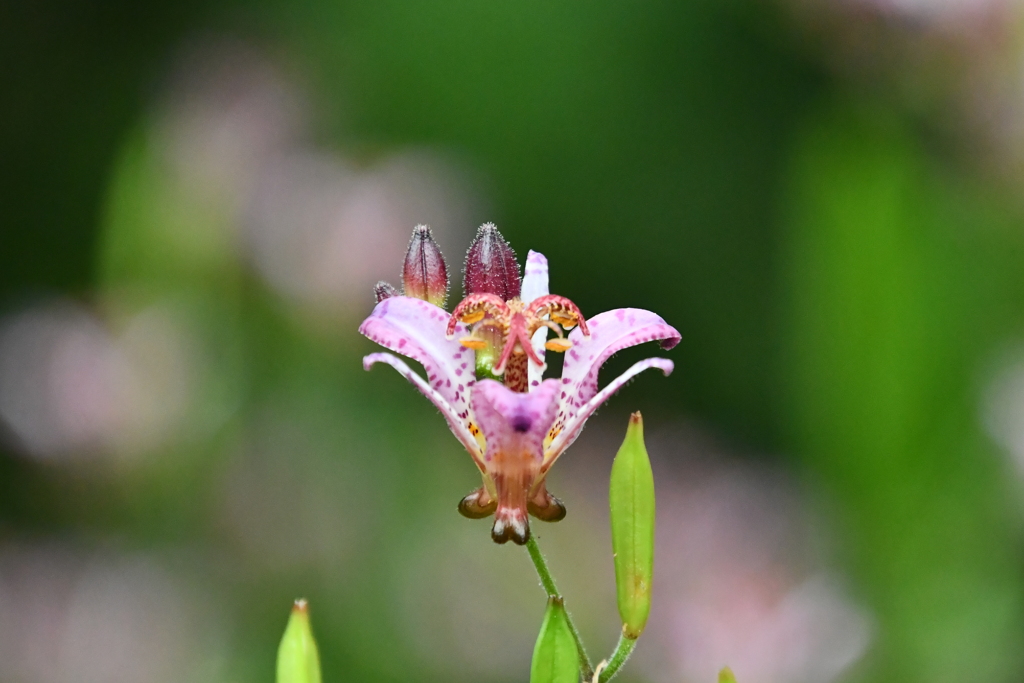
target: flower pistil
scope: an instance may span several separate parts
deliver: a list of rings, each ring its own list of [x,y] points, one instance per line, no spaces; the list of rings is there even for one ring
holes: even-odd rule
[[[545,349],[557,352],[566,352],[573,345],[562,333],[578,326],[583,336],[589,336],[589,330],[582,314],[572,301],[562,296],[548,294],[537,298],[527,304],[516,298],[506,302],[495,294],[473,294],[464,299],[456,308],[449,320],[446,333],[450,340],[454,335],[457,323],[461,322],[471,326],[471,334],[458,339],[461,345],[474,350],[484,350],[492,341],[495,330],[500,335],[501,352],[492,372],[498,376],[506,375],[503,383],[515,392],[527,392],[527,373],[523,371],[527,360],[543,370],[545,364],[535,350],[531,341],[535,333],[542,327],[549,327],[557,336],[545,342]],[[506,373],[506,368],[514,368],[515,372]]]

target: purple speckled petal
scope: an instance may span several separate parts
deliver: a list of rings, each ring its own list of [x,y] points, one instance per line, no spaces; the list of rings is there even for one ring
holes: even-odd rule
[[[440,392],[435,389],[398,357],[388,353],[379,352],[365,356],[363,360],[364,369],[368,370],[376,363],[381,362],[392,366],[407,379],[439,409],[445,418],[452,432],[466,448],[477,464],[481,471],[485,471],[481,450],[479,444],[470,431],[468,425],[470,418],[468,412],[465,418],[453,408]]]
[[[522,301],[527,305],[536,298],[549,294],[549,278],[548,261],[543,254],[530,250],[527,257],[524,277],[521,290]],[[545,344],[549,331],[547,327],[541,327],[532,337],[532,345],[537,356],[543,361],[545,357]],[[533,389],[539,386],[543,376],[544,366],[528,362],[528,375],[529,387]]]
[[[674,365],[672,361],[662,358],[650,358],[636,363],[602,390],[587,401],[574,410],[573,417],[564,423],[555,423],[561,425],[561,430],[549,446],[546,452],[542,471],[546,471],[558,457],[578,436],[588,418],[606,401],[625,384],[642,371],[651,368],[660,369],[667,376],[673,371]]]
[[[538,467],[543,459],[543,441],[555,419],[558,403],[556,398],[559,388],[557,380],[548,379],[528,393],[515,393],[500,383],[492,380],[482,380],[475,385],[472,394],[472,408],[486,441],[485,462],[493,465],[492,460],[500,453],[503,457],[502,466],[518,466],[520,457],[530,456]]]
[[[562,373],[560,398],[561,406],[556,424],[565,425],[572,421],[578,409],[597,394],[599,370],[609,357],[623,349],[650,341],[661,341],[662,348],[671,349],[681,340],[678,331],[653,312],[641,309],[625,308],[604,312],[587,321],[590,331],[589,337],[583,335],[578,327],[568,335],[574,346],[565,353]]]
[[[475,380],[474,367],[474,353],[460,344],[457,339],[468,334],[467,326],[459,324],[453,339],[447,339],[445,329],[450,317],[446,311],[426,301],[409,297],[400,296],[383,299],[359,328],[360,333],[388,349],[417,361],[424,366],[430,386],[440,394],[461,420],[466,421],[469,415],[469,391]]]

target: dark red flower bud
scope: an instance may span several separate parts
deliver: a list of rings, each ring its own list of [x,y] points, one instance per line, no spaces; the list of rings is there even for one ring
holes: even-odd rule
[[[515,253],[502,236],[494,224],[488,223],[480,227],[477,235],[467,253],[464,275],[464,289],[465,295],[488,293],[496,295],[507,301],[520,296],[521,286],[520,270]]]
[[[419,225],[414,228],[407,252],[403,269],[404,296],[422,299],[443,308],[447,297],[448,285],[448,276],[445,260],[427,225]]]
[[[379,281],[374,287],[374,293],[377,304],[385,299],[389,298],[400,295],[397,289],[389,283],[384,281]]]

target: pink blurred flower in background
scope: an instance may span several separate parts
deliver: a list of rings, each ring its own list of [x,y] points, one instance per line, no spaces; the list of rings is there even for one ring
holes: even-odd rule
[[[83,456],[103,457],[129,461],[183,435],[178,433],[194,395],[204,361],[186,316],[170,307],[153,306],[128,317],[117,332],[95,314],[69,301],[52,301],[0,320],[0,418],[9,428],[18,450],[35,458],[54,459]]]
[[[655,577],[658,599],[646,634],[656,642],[657,656],[640,659],[653,680],[668,683],[712,681],[717,670],[728,664],[743,683],[826,683],[837,679],[865,654],[872,627],[868,615],[845,596],[840,579],[824,569],[813,551],[818,541],[799,490],[783,470],[764,464],[746,463],[729,456],[720,446],[691,429],[674,429],[647,438],[651,453],[673,453],[681,464],[658,468],[658,521]]]
[[[87,556],[59,543],[29,545],[6,543],[0,547],[0,680],[39,683],[171,683],[194,681],[199,683],[223,680],[224,623],[214,602],[197,593],[153,556],[94,552]]]

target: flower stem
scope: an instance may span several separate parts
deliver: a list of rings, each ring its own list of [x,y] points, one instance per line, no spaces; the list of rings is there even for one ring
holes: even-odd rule
[[[530,557],[533,562],[544,589],[549,597],[564,601],[558,590],[547,564],[536,542],[535,537],[531,534],[526,545]],[[591,681],[594,674],[593,667],[587,654],[576,626],[570,614],[566,611],[568,624],[577,648],[581,675],[584,681]]]
[[[605,683],[613,677],[627,660],[635,647],[637,639],[627,637],[624,632],[621,635],[615,650],[605,666],[600,672],[598,679],[599,683]]]

